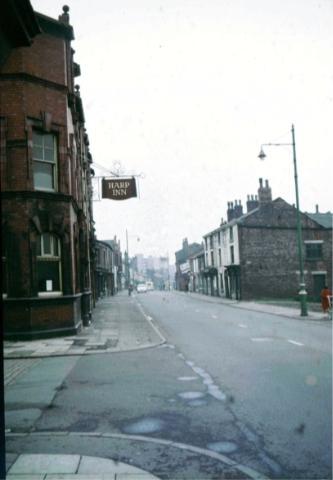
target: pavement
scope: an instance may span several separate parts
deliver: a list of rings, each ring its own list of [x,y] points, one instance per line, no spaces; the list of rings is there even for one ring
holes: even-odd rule
[[[307,321],[307,320],[324,321],[328,321],[332,320],[332,315],[320,311],[320,304],[312,304],[308,303],[308,315],[304,317],[300,315],[300,308],[296,302],[288,301],[242,301],[214,296],[210,296],[198,293],[188,292],[176,292],[183,295],[187,295],[194,298],[199,298],[202,300],[207,302],[224,304],[234,308],[238,308],[262,313],[266,313],[279,316]]]
[[[94,311],[94,321],[90,326],[82,328],[79,334],[73,336],[27,341],[4,341],[4,380],[5,388],[14,383],[16,378],[41,361],[44,357],[69,356],[75,356],[121,352],[153,347],[163,344],[165,340],[150,318],[137,303],[134,294],[129,303],[127,294],[121,293],[114,297],[105,298],[99,301]],[[149,473],[131,465],[103,458],[75,455],[29,454],[14,455],[9,453],[6,457],[7,474],[6,478],[10,480],[137,480],[153,480],[159,478]],[[5,433],[10,435],[9,430]]]
[[[166,342],[158,328],[136,300],[135,293],[129,300],[127,294],[122,292],[116,296],[105,298],[99,301],[94,311],[94,321],[90,326],[82,328],[81,332],[74,336],[28,341],[4,341],[4,383],[6,387],[13,383],[17,377],[40,361],[45,357],[83,355],[114,353],[156,347]],[[159,478],[150,473],[127,464],[108,459],[77,455],[25,454],[18,455],[8,454],[7,459],[7,479],[12,480],[110,480],[151,480]],[[329,321],[328,315],[319,312],[309,311],[309,315],[305,318],[300,316],[299,309],[288,306],[255,302],[243,302],[193,293],[176,292],[180,295],[186,295],[209,302],[220,303],[234,308],[238,308],[308,321]]]
[[[124,463],[114,461],[109,459],[78,455],[65,455],[54,454],[50,455],[42,454],[20,454],[10,468],[5,479],[10,480],[112,480],[159,480],[157,477],[143,470]]]

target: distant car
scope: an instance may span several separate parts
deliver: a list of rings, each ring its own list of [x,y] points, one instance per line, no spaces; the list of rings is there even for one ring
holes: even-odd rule
[[[147,292],[147,288],[146,284],[141,283],[143,284],[138,284],[137,287],[137,293],[145,293]]]
[[[154,290],[154,286],[153,282],[149,281],[146,282],[147,290],[150,291]]]

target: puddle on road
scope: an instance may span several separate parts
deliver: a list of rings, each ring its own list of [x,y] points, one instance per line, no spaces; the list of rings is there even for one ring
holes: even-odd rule
[[[230,453],[235,452],[238,448],[238,447],[235,443],[227,441],[220,441],[222,442],[218,442],[208,443],[207,448],[214,451],[218,453]]]
[[[146,418],[141,420],[140,420],[130,424],[122,428],[122,432],[129,434],[139,434],[152,433],[157,432],[161,430],[165,427],[165,421],[155,418]]]
[[[197,391],[189,391],[187,392],[183,392],[178,394],[179,397],[186,400],[192,400],[201,398],[205,396],[205,394],[201,392]]]

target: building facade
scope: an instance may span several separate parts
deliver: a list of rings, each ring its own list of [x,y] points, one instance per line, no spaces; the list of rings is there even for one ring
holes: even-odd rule
[[[95,289],[95,300],[97,301],[101,298],[106,296],[110,296],[115,294],[115,284],[114,253],[111,245],[102,241],[96,241],[95,246],[96,255],[95,260],[95,283],[94,281]]]
[[[297,231],[296,208],[280,198],[273,200],[271,189],[267,180],[264,184],[260,178],[258,197],[248,197],[247,212],[243,213],[241,202],[228,203],[228,221],[221,224],[219,228],[205,235],[205,252],[206,268],[216,269],[210,279],[211,285],[207,293],[220,295],[235,299],[282,298],[297,298],[300,279],[300,268],[297,241]],[[331,288],[332,276],[332,214],[328,213],[323,223],[323,217],[301,213],[302,239],[302,249],[304,261],[305,281],[309,299],[318,300],[321,288],[326,282]]]
[[[112,259],[113,279],[111,295],[113,295],[122,290],[123,281],[124,273],[122,255],[120,240],[119,241],[116,236],[111,240],[103,240],[103,243],[109,245],[112,250]]]
[[[194,255],[202,250],[202,245],[198,243],[189,244],[187,238],[184,238],[182,245],[182,249],[176,252],[175,253],[176,262],[175,285],[175,289],[182,291],[189,291],[190,280],[191,276],[190,257]]]
[[[62,15],[56,20],[35,12],[35,17],[41,33],[36,36],[30,46],[12,48],[1,67],[0,74],[1,96],[0,126],[1,140],[2,252],[4,335],[8,338],[32,338],[43,336],[76,333],[82,325],[90,323],[92,303],[92,259],[94,235],[92,212],[91,157],[79,89],[74,86],[75,77],[80,74],[80,67],[74,61],[71,43],[74,37],[73,30],[69,23],[68,7],[64,7]]]
[[[204,248],[202,247],[200,251],[194,254],[189,257],[190,275],[189,287],[189,291],[197,293],[207,293],[206,279],[205,274],[205,259]]]

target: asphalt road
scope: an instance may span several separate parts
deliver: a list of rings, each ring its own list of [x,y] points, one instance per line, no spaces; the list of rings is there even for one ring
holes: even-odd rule
[[[241,465],[250,467],[270,478],[283,479],[331,479],[332,374],[331,359],[331,325],[323,322],[290,319],[238,309],[172,292],[150,292],[128,298],[129,302],[138,302],[146,315],[150,316],[168,341],[165,345],[138,351],[72,357],[44,358],[7,390],[7,402],[10,407],[7,413],[13,431],[30,432],[28,437],[10,437],[7,445],[9,451],[68,453],[111,457],[147,470],[164,479],[204,480],[221,478],[240,479],[239,472],[204,454],[205,450],[221,454]],[[192,450],[159,441],[193,446]]]
[[[230,411],[234,416],[234,420],[249,442],[256,446],[257,458],[261,459],[261,470],[278,477],[299,478],[331,478],[332,426],[332,336],[331,324],[299,319],[291,319],[260,313],[246,311],[189,297],[184,294],[151,292],[138,297],[139,301],[156,322],[170,343],[190,361],[210,375],[216,384],[229,400]]]

